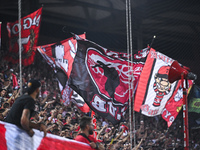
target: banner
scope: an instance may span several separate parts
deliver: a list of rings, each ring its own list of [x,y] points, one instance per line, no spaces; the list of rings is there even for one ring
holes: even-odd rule
[[[169,83],[168,79],[168,75],[169,71],[171,65],[174,60],[163,54],[159,52],[157,52],[153,49],[151,49],[148,56],[142,72],[139,81],[138,87],[136,93],[134,106],[134,110],[138,112],[141,110],[141,113],[147,116],[153,117],[154,116],[159,115],[161,114],[164,120],[168,121],[168,127],[170,126],[175,119],[181,109],[183,102],[183,96],[182,92],[181,81],[176,81],[173,83]],[[191,86],[193,81],[189,81],[189,86]]]
[[[59,84],[60,91],[62,91],[65,87],[70,74],[72,69],[72,66],[77,49],[77,41],[72,37],[58,43],[54,43],[41,46],[38,46],[37,49],[50,66],[52,67],[55,73],[58,80]],[[83,34],[79,36],[82,38],[85,38],[85,34]]]
[[[119,53],[110,51],[90,41],[82,39],[78,40],[78,48],[76,56],[73,65],[71,74],[69,80],[69,86],[79,94],[93,111],[103,117],[108,119],[112,124],[116,124],[120,122],[125,113],[128,106],[129,91],[132,97],[132,95],[144,64],[142,60],[146,58],[148,51],[148,49],[142,50],[135,55],[138,58],[136,62],[130,62],[128,66],[127,54],[123,53]],[[129,80],[131,84],[130,87],[130,92],[129,89]]]
[[[68,86],[67,82],[72,69],[72,66],[77,49],[77,40],[72,37],[58,43],[54,43],[41,46],[38,46],[37,49],[46,61],[53,69],[56,75],[59,85],[59,90],[60,88],[62,98],[65,105],[68,105],[72,99],[73,101],[81,111],[85,112],[89,112],[89,108],[82,98],[76,93],[74,93],[72,89]],[[79,37],[85,39],[85,34],[83,34],[78,36],[81,36]]]
[[[167,122],[169,128],[177,116],[179,112],[182,108],[183,102],[183,88],[181,86],[181,80],[179,80],[176,89],[173,94],[171,99],[167,102],[165,107],[162,112],[162,114],[161,114],[163,119]],[[188,86],[189,86],[187,90],[187,92],[191,89],[193,82],[192,80],[188,80]],[[184,84],[185,86],[185,83]]]
[[[90,110],[89,106],[85,103],[84,99],[77,93],[73,90],[72,89],[72,94],[70,96],[71,101],[83,112],[86,113],[88,113]]]
[[[200,113],[200,86],[197,85],[193,85],[193,86],[188,97],[188,103],[189,101],[188,106],[188,112],[193,112]]]
[[[188,96],[188,113],[189,123],[189,127],[192,129],[196,129],[200,128],[200,109],[199,111],[200,107],[200,86],[194,84]]]
[[[27,66],[33,63],[34,61],[35,51],[32,49],[37,45],[39,34],[39,32],[41,21],[42,8],[39,9],[26,17],[21,18],[21,40],[22,46],[21,44],[22,50],[22,54],[21,52],[22,60],[22,64],[25,66]],[[9,51],[6,57],[4,58],[11,62],[15,64],[15,63],[19,63],[19,37],[18,39],[19,33],[19,24],[17,20],[16,22],[12,23],[7,23],[7,27],[9,40],[8,43],[9,41]]]
[[[136,93],[135,99],[134,110],[138,112],[139,112],[141,108],[141,113],[147,116],[155,116],[161,114],[164,108],[166,103],[171,99],[177,85],[177,81],[171,84],[168,80],[168,75],[169,69],[173,61],[174,60],[165,55],[155,51],[154,49],[151,49],[145,64],[142,72],[141,75]]]
[[[44,139],[43,136],[43,132],[41,132],[38,130],[33,129],[35,133],[33,136],[34,137],[31,137],[23,130],[12,124],[3,122],[0,121],[0,142],[1,140],[0,149],[3,150],[17,150],[21,149],[26,150],[54,150],[58,149],[67,150],[92,150],[92,149],[88,144],[69,139],[51,134],[47,133],[47,135]]]
[[[71,103],[69,102],[73,102],[82,112],[87,113],[91,110],[90,109],[86,103],[85,102],[83,98],[77,93],[73,90],[66,84],[65,90],[64,88],[61,93],[63,102],[64,105],[67,106]]]

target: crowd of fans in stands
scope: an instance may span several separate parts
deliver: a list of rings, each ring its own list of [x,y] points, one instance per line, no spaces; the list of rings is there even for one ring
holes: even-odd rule
[[[131,146],[130,137],[132,134],[133,144],[134,150],[161,150],[165,149],[167,150],[171,149],[182,150],[184,141],[183,130],[183,122],[182,115],[180,112],[173,124],[168,129],[166,122],[159,116],[152,118],[147,117],[135,112],[135,124],[134,131],[130,134],[129,126],[128,111],[127,114],[123,121],[117,126],[114,127],[108,120],[102,118],[96,114],[96,124],[97,140],[104,144],[105,149],[116,150],[129,150]],[[80,117],[86,115],[90,115],[90,113],[86,114],[82,112],[78,109],[75,104],[71,103],[66,107],[61,99],[60,93],[57,81],[55,77],[52,69],[42,59],[40,55],[38,54],[35,59],[35,63],[31,65],[26,67],[22,67],[23,83],[23,88],[26,84],[26,82],[32,78],[38,79],[42,82],[41,92],[37,100],[34,115],[30,118],[34,122],[43,122],[47,127],[47,131],[52,134],[66,138],[73,139],[77,136],[80,130],[79,123]],[[16,99],[19,95],[21,89],[12,86],[12,74],[15,74],[19,80],[19,66],[11,64],[0,57],[0,120],[3,121]],[[199,130],[190,130],[190,149],[200,149],[200,137]]]

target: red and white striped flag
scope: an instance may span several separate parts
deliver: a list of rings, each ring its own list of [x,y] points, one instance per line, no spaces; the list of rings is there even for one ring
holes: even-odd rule
[[[3,122],[0,121],[0,150],[55,150],[59,149],[66,150],[92,150],[92,149],[88,144],[69,139],[61,137],[51,134],[47,133],[47,135],[44,139],[43,136],[43,132],[34,129],[35,134],[31,137],[23,130],[12,124]]]

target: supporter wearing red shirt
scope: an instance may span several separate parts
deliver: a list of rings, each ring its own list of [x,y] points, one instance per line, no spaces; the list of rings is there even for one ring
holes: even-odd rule
[[[102,146],[93,136],[92,137],[94,128],[92,121],[92,118],[87,116],[83,116],[80,121],[81,134],[80,132],[80,134],[76,136],[75,140],[78,141],[86,143],[90,145],[93,149],[104,150],[103,144]]]
[[[62,125],[70,124],[72,119],[71,116],[71,114],[70,113],[66,113],[65,118],[65,123]]]

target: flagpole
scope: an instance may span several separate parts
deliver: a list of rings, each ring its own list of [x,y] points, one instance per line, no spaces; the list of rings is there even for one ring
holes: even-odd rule
[[[18,16],[19,30],[19,40],[18,38],[19,42],[18,40],[19,50],[19,63],[20,77],[20,95],[22,95],[22,70],[21,55],[21,45],[22,47],[21,42],[21,0],[18,0]]]
[[[126,22],[127,38],[127,46],[128,62],[128,68],[130,68],[130,60],[129,58],[130,50],[132,55],[132,33],[131,35],[132,31],[131,16],[131,2],[130,0],[126,0]],[[131,94],[131,90],[130,90],[132,85],[131,85],[130,81],[131,83],[131,74],[129,74],[129,79],[128,77],[129,83],[129,113],[130,129],[130,138],[131,150],[133,146],[133,142],[132,138],[133,136],[132,127],[132,107]],[[135,137],[134,139],[134,144],[135,142]],[[132,61],[132,57],[131,55],[131,59]]]
[[[183,90],[183,112],[184,128],[184,150],[189,150],[189,131],[188,116],[188,109],[187,96],[187,92],[186,90],[187,86],[187,82],[188,82],[186,78],[185,80],[185,84],[186,84],[184,88],[184,73],[182,73],[181,76],[181,83]]]
[[[130,62],[129,59],[130,47],[129,32],[129,15],[128,8],[129,10],[128,3],[129,0],[126,0],[126,23],[127,37],[127,47],[128,61],[128,69],[130,65],[129,62]],[[129,85],[129,118],[130,132],[130,138],[131,150],[132,148],[132,131],[131,133],[132,129],[131,131],[132,126],[131,123],[132,125],[131,120],[132,120],[131,117],[131,113],[132,111],[131,106],[130,91],[130,84]],[[128,78],[129,82],[130,83],[130,77]]]
[[[131,0],[129,0],[129,28],[130,44],[130,50],[131,58],[131,62],[133,62],[133,49],[132,34],[132,21],[131,16],[132,18],[131,13]],[[131,97],[131,91],[129,94],[130,103],[131,105],[130,104],[131,112],[132,116],[133,114],[133,118],[132,122],[133,120],[133,125],[132,125],[131,126],[130,131],[133,135],[133,132],[131,131],[135,131],[135,113],[133,107],[134,109],[134,95]],[[129,80],[132,81],[128,84],[130,84],[130,87],[134,88],[134,84],[133,80]],[[134,148],[136,145],[136,136],[134,133],[134,144],[133,143],[132,146],[134,145]],[[133,68],[133,63],[131,63],[131,68]],[[132,71],[130,75],[130,78],[133,73]],[[134,89],[133,89],[133,93],[134,93]],[[131,120],[131,115],[130,118]],[[133,126],[133,128],[131,127]]]

